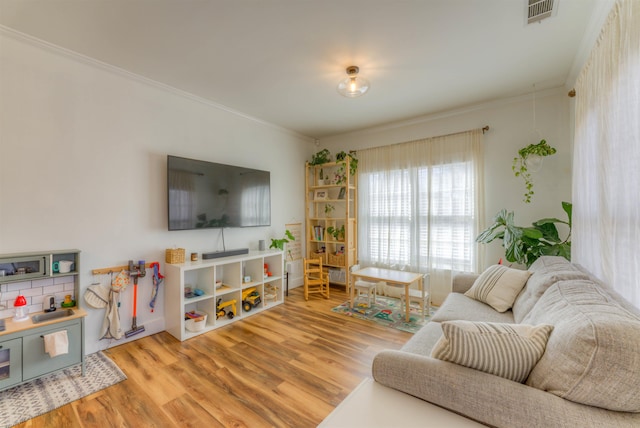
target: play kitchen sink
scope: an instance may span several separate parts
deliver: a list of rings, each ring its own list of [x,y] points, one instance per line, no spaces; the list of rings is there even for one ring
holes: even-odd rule
[[[66,309],[64,310],[59,310],[52,312],[50,312],[34,315],[31,318],[33,323],[35,324],[56,319],[67,317],[74,315],[74,311],[71,309]]]

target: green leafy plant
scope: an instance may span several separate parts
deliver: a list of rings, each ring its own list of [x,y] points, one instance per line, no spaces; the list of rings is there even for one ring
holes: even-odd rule
[[[547,144],[546,140],[542,139],[539,144],[531,144],[517,151],[519,156],[514,158],[512,166],[512,169],[516,177],[522,177],[525,182],[525,186],[526,190],[523,201],[526,203],[530,203],[533,195],[534,195],[532,178],[527,166],[527,158],[532,155],[543,157],[552,155],[556,153],[556,149]]]
[[[334,206],[330,204],[326,204],[324,207],[324,211],[326,215],[330,215],[335,209],[335,207]]]
[[[358,164],[358,160],[355,156],[355,152],[350,152],[348,155],[350,156],[349,167],[349,171],[351,176],[355,175],[357,171]],[[336,154],[336,161],[339,162],[344,162],[347,156],[347,152],[342,151]]]
[[[328,149],[324,149],[311,156],[313,157],[310,163],[312,165],[318,165],[326,163],[330,161],[330,152]]]
[[[561,220],[556,218],[545,218],[532,223],[532,227],[523,227],[514,225],[514,213],[502,209],[493,219],[494,223],[477,237],[476,241],[482,243],[489,243],[497,239],[502,239],[502,245],[505,249],[505,257],[510,262],[524,264],[528,267],[540,256],[547,255],[560,256],[570,260],[571,256],[571,246],[572,204],[568,202],[562,202],[562,208],[567,213],[568,221]],[[568,228],[566,239],[561,239],[556,224],[565,224]]]
[[[333,236],[334,240],[339,241],[340,241],[344,240],[345,232],[345,227],[343,224],[342,226],[338,228],[331,226],[330,225],[327,229],[327,233],[332,236]]]
[[[295,240],[295,238],[289,230],[285,230],[285,235],[286,236],[281,239],[271,239],[271,244],[269,248],[273,248],[277,249],[284,250],[284,245],[289,242]]]

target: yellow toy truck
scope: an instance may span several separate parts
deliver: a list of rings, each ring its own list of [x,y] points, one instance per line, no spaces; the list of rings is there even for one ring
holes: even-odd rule
[[[242,296],[242,302],[244,311],[248,312],[253,308],[257,306],[261,303],[261,299],[260,295],[255,287],[251,287],[243,291]]]

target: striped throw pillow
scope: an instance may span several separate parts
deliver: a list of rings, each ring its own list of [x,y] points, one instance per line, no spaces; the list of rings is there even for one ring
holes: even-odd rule
[[[471,288],[464,295],[489,305],[499,312],[504,312],[511,308],[517,297],[526,284],[527,280],[531,276],[531,272],[524,270],[514,269],[501,265],[493,265],[483,272],[476,280]]]
[[[448,321],[442,323],[443,336],[439,339],[431,353],[432,357],[506,378],[521,383],[525,381],[545,351],[547,340],[553,329],[552,325],[543,325],[533,326],[521,324],[508,324],[484,322],[474,322],[462,321]]]

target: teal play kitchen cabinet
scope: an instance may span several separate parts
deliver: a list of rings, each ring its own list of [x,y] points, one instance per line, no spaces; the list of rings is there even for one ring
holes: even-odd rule
[[[59,298],[55,312],[38,311],[29,313],[29,318],[24,321],[14,321],[12,315],[0,321],[0,345],[0,391],[33,380],[47,374],[82,363],[82,371],[84,375],[84,319],[87,313],[77,305],[72,308],[61,308]],[[21,293],[30,289],[29,295],[42,291],[41,295],[47,295],[46,287],[55,284],[73,285],[73,291],[67,290],[59,294],[73,294],[74,301],[79,302],[79,250],[64,250],[54,252],[10,254],[0,255],[0,268],[12,271],[11,275],[0,276],[0,286],[5,294],[8,284],[23,281],[26,288],[21,288]],[[66,330],[69,344],[67,353],[52,357],[44,351],[44,336]],[[59,261],[69,261],[73,263],[68,272],[54,272],[52,264]],[[14,274],[20,267],[25,267],[25,273]],[[43,263],[43,273],[34,261]],[[31,288],[26,287],[31,280]],[[31,267],[28,273],[26,264]],[[30,277],[25,275],[37,274]]]

